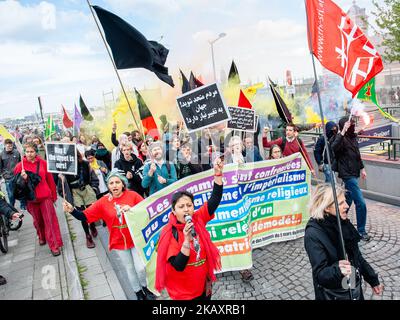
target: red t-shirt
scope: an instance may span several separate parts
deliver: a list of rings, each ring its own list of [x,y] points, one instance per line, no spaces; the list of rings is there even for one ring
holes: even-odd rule
[[[171,298],[175,300],[189,300],[201,296],[205,289],[206,280],[208,272],[208,266],[206,262],[206,255],[205,250],[200,249],[200,257],[198,261],[196,259],[197,254],[193,247],[193,242],[189,245],[191,246],[189,259],[184,271],[178,271],[169,263],[167,263],[166,270],[166,289]],[[173,236],[167,254],[167,260],[172,256],[177,256],[181,250],[182,245],[184,240],[184,236],[182,230],[178,230],[178,242]],[[194,213],[199,219],[199,223],[206,225],[207,222],[213,219],[214,215],[210,216],[208,212],[208,206],[206,202],[199,210]],[[200,248],[204,248],[201,239],[200,241]]]
[[[109,231],[109,250],[117,249],[120,250],[126,250],[135,247],[123,214],[122,226],[119,221],[114,204],[120,205],[121,207],[125,205],[134,206],[143,200],[143,199],[137,192],[127,190],[123,192],[122,196],[118,198],[114,198],[107,194],[101,198],[84,211],[88,224],[102,219],[106,224]]]

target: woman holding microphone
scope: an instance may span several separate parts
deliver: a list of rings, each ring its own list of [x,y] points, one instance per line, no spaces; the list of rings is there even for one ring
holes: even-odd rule
[[[186,191],[179,191],[172,196],[172,211],[169,216],[169,223],[162,229],[158,245],[156,277],[156,288],[160,293],[165,287],[172,300],[211,300],[211,282],[217,280],[213,271],[221,269],[221,264],[219,251],[211,241],[210,235],[206,229],[206,224],[212,219],[222,197],[223,189],[222,173],[223,169],[223,161],[217,157],[214,164],[214,187],[209,201],[205,203],[195,212],[194,207],[194,196]]]

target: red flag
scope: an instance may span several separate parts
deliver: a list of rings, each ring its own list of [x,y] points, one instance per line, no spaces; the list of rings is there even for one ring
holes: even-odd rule
[[[379,54],[358,26],[331,0],[306,0],[306,7],[308,19],[309,33],[309,42],[310,50],[325,68],[337,74],[343,78],[345,88],[351,92],[354,97],[361,88],[371,79],[383,69],[383,63]]]
[[[135,87],[135,92],[140,116],[145,135],[149,135],[153,137],[154,140],[159,140],[160,136],[157,126],[153,117],[151,113],[144,100],[140,94]]]
[[[69,128],[73,127],[73,122],[70,118],[67,112],[63,106],[62,105],[63,113],[63,124],[65,128]]]
[[[247,98],[244,94],[240,88],[240,93],[239,97],[238,106],[244,108],[252,109],[252,105],[251,104]]]

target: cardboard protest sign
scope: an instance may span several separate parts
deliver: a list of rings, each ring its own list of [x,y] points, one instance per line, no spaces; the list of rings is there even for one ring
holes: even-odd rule
[[[224,166],[224,186],[222,199],[213,219],[206,226],[213,242],[220,251],[222,266],[222,272],[250,268],[252,264],[252,249],[264,246],[271,243],[292,240],[303,236],[305,227],[309,217],[307,206],[310,198],[311,186],[310,172],[300,152],[284,158],[244,164],[245,165],[230,164]],[[138,252],[146,266],[148,287],[154,292],[156,262],[157,258],[157,247],[161,229],[167,224],[171,210],[171,197],[177,191],[186,190],[194,194],[194,206],[196,211],[209,199],[213,186],[213,170],[208,170],[182,179],[152,195],[145,199],[131,210],[125,214],[127,224]]]
[[[49,142],[45,143],[47,158],[47,167],[49,172],[54,173],[59,173],[67,175],[77,175],[77,151],[76,144],[69,143]]]
[[[255,132],[256,124],[256,119],[255,112],[253,109],[249,109],[238,107],[228,107],[231,116],[231,120],[228,121],[227,128],[228,128],[241,131],[251,132]]]
[[[230,115],[218,86],[215,83],[207,86],[203,86],[188,92],[177,98],[177,105],[189,133],[195,131],[205,128],[211,127],[225,121],[230,120]]]

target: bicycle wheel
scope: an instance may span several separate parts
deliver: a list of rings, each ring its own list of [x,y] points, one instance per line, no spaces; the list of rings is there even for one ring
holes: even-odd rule
[[[7,240],[8,232],[7,227],[4,220],[4,215],[0,216],[0,251],[4,253],[7,253],[8,251],[8,238]]]

